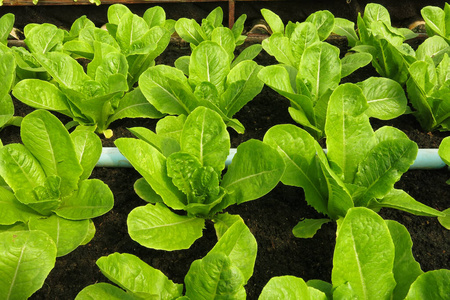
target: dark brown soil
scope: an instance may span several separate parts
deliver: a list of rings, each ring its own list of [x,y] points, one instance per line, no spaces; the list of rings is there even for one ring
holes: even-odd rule
[[[115,198],[115,206],[109,213],[93,220],[98,232],[90,243],[57,260],[56,265],[40,290],[33,295],[30,299],[73,299],[85,286],[99,282],[108,282],[94,263],[98,258],[115,252],[135,254],[153,267],[159,269],[175,282],[182,283],[191,263],[205,255],[217,241],[212,223],[208,222],[203,236],[188,250],[168,252],[148,249],[131,240],[127,232],[126,218],[133,208],[147,204],[134,193],[133,184],[140,176],[133,168],[96,168],[91,177],[104,181],[113,191]],[[273,191],[261,199],[228,208],[227,212],[241,215],[258,242],[258,253],[253,276],[246,286],[248,299],[256,299],[267,282],[272,276],[294,275],[307,280],[314,279],[331,280],[332,261],[336,227],[334,223],[325,224],[313,239],[296,239],[290,231],[301,218],[316,218],[321,216],[305,203],[303,191],[299,188],[290,187],[279,184]],[[441,227],[435,218],[420,217],[390,209],[383,209],[380,213],[384,218],[397,220],[408,228],[414,243],[413,252],[424,271],[445,268],[450,270],[450,232]],[[284,123],[294,123],[287,112],[289,102],[267,87],[235,116],[247,127],[245,134],[239,135],[230,130],[233,148],[249,138],[261,139],[271,126]],[[396,186],[406,191],[417,200],[439,210],[444,210],[450,206],[450,187],[445,183],[450,177],[450,171],[445,168],[438,170],[412,170],[404,174]],[[390,125],[401,129],[422,148],[437,148],[442,140],[449,133],[423,132],[412,115],[406,115],[391,121],[372,120],[374,128]],[[132,135],[125,128],[136,126],[154,127],[157,121],[142,119],[128,119],[113,122],[114,138],[102,141],[104,146],[113,146],[115,138]],[[57,19],[61,23],[77,15],[94,13],[76,6],[73,13],[67,16],[55,8],[34,7],[26,8],[25,12],[45,17],[50,11],[50,20]],[[175,58],[183,54],[189,54],[189,49],[182,45],[172,45],[160,59],[159,63],[171,64]],[[13,127],[9,127],[0,132],[0,139],[6,144],[20,141],[19,130]],[[406,1],[411,4],[405,11],[404,17],[400,20],[417,17],[417,2],[424,6],[423,1]],[[346,1],[348,6],[343,6],[342,15],[354,13],[356,8],[364,6],[365,1]],[[377,75],[371,67],[367,67],[348,80],[356,81]],[[16,115],[24,115],[33,110],[16,102]],[[276,63],[273,59],[261,53],[257,60],[264,65]],[[209,11],[216,6],[205,4],[200,11],[187,11],[195,15]],[[315,10],[329,8],[321,4],[335,1],[316,1]],[[298,14],[305,14],[313,6],[305,6]],[[104,14],[105,8],[100,6],[95,12]],[[441,3],[441,1],[426,1],[427,5]],[[236,2],[243,7],[251,4]],[[66,117],[58,115],[63,121],[67,121]],[[254,13],[255,7],[246,9]],[[405,1],[396,1],[399,5]],[[25,18],[23,14],[19,19]]]

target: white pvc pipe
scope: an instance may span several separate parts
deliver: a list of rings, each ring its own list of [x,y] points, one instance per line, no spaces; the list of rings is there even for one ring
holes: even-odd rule
[[[445,162],[442,160],[438,154],[438,149],[419,149],[417,157],[410,169],[437,169],[442,168],[446,166]],[[118,148],[114,147],[103,147],[101,156],[96,166],[99,167],[133,167],[124,156],[119,152]],[[236,148],[231,148],[230,153],[226,161],[226,167],[230,164],[233,158],[236,153]]]
[[[418,154],[414,163],[410,168],[411,169],[437,169],[442,168],[446,166],[446,164],[440,157],[438,153],[438,149],[419,149],[419,150]]]

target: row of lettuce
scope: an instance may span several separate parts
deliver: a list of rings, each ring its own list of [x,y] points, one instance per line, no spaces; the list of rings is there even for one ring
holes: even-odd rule
[[[242,134],[244,126],[232,117],[259,93],[265,84],[288,99],[291,104],[289,112],[293,119],[318,139],[324,136],[325,117],[330,96],[343,79],[358,69],[371,63],[380,75],[358,83],[369,103],[368,116],[386,120],[410,112],[408,100],[417,119],[425,130],[449,130],[450,110],[447,74],[450,50],[445,21],[450,13],[448,8],[427,7],[422,10],[430,37],[414,51],[405,41],[417,36],[410,29],[392,27],[388,11],[380,5],[369,4],[357,23],[358,35],[352,21],[334,17],[329,11],[319,11],[309,16],[305,22],[284,24],[278,16],[269,10],[262,10],[262,14],[273,32],[269,39],[246,48],[239,56],[235,57],[236,46],[242,45],[245,15],[238,18],[232,29],[222,26],[223,14],[220,8],[213,11],[199,24],[193,19],[166,20],[163,8],[157,7],[149,8],[141,18],[122,5],[114,5],[108,11],[107,31],[97,27],[85,17],[75,20],[69,32],[50,24],[29,24],[24,29],[26,49],[22,47],[6,47],[6,40],[15,20],[12,14],[3,15],[1,25],[2,76],[8,80],[1,91],[2,95],[12,94],[20,101],[30,106],[59,112],[74,119],[68,126],[82,125],[95,126],[97,132],[109,137],[113,133],[107,128],[116,119],[137,117],[160,118],[167,114],[174,115],[188,114],[201,105],[220,113],[226,124]],[[192,55],[178,58],[174,67],[163,65],[155,66],[155,58],[163,53],[174,31],[191,45]],[[333,32],[347,37],[351,50],[341,59],[340,50],[325,41]],[[1,102],[5,112],[1,114],[0,127],[17,122],[9,96],[3,96]],[[252,61],[263,50],[276,58],[279,64],[263,67]],[[85,69],[75,58],[84,58],[90,60]],[[405,95],[403,88],[407,90],[409,100]]]
[[[134,183],[135,192],[148,203],[131,211],[127,221],[129,236],[144,247],[169,251],[187,249],[202,235],[206,220],[212,220],[219,241],[203,259],[193,262],[183,285],[177,284],[133,255],[116,253],[97,261],[99,268],[115,285],[100,283],[85,288],[76,299],[213,299],[217,298],[246,299],[245,285],[252,275],[257,251],[257,242],[240,217],[222,212],[229,206],[261,198],[279,183],[303,188],[307,203],[326,217],[318,220],[303,219],[292,231],[299,238],[312,237],[325,222],[337,222],[338,228],[331,283],[288,276],[273,278],[262,291],[261,300],[288,297],[295,299],[443,299],[450,294],[450,270],[422,272],[412,255],[410,234],[398,222],[383,220],[376,212],[385,206],[422,216],[437,217],[444,227],[450,228],[449,210],[438,211],[417,201],[394,185],[415,160],[419,148],[400,130],[387,126],[374,131],[370,123],[371,117],[388,120],[410,111],[404,91],[406,87],[413,112],[425,130],[448,130],[450,125],[450,104],[447,75],[450,49],[445,32],[450,8],[427,7],[422,10],[430,37],[415,51],[404,42],[415,35],[409,29],[392,28],[387,10],[378,4],[369,4],[355,26],[351,21],[336,18],[328,11],[315,12],[305,22],[284,24],[278,16],[269,10],[261,10],[273,34],[261,44],[248,47],[235,57],[236,46],[243,44],[245,15],[240,17],[231,29],[222,26],[223,13],[218,7],[199,24],[191,19],[167,20],[161,7],[152,7],[140,18],[123,5],[111,5],[105,30],[98,28],[84,16],[76,20],[69,32],[48,24],[29,24],[24,29],[26,48],[6,47],[6,40],[15,16],[5,14],[0,21],[3,41],[0,72],[4,79],[1,91],[1,125],[20,124],[22,144],[1,145],[0,150],[0,238],[0,294],[9,299],[26,299],[42,286],[56,259],[89,242],[95,234],[93,219],[112,210],[114,199],[109,187],[99,180],[89,178],[102,150],[99,134],[111,137],[110,123],[121,118],[140,117],[160,119],[154,132],[141,126],[129,129],[137,138],[118,138],[115,145],[143,177]],[[225,162],[230,150],[229,127],[241,134],[246,128],[233,116],[260,92],[264,84],[290,100],[289,114],[303,128],[293,125],[276,125],[268,130],[262,141],[250,140],[241,144],[225,173]],[[175,67],[155,64],[155,58],[163,53],[175,31],[190,44],[193,54],[176,59]],[[341,83],[342,79],[370,62],[382,76],[357,83]],[[352,51],[342,58],[339,49],[325,42],[332,32],[346,36]],[[22,118],[14,117],[11,90],[14,97],[37,110]],[[262,67],[252,60],[263,50],[276,58],[280,64]],[[450,163],[450,138],[445,138],[438,151],[445,162]],[[73,121],[63,125],[49,110],[69,116]],[[327,153],[323,151],[317,141],[326,136]],[[79,65],[78,58],[88,59],[88,66]]]

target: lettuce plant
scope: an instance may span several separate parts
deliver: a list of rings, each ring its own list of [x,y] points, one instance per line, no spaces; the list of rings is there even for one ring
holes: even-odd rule
[[[13,51],[7,45],[7,40],[11,31],[13,28],[15,20],[15,16],[10,13],[3,15],[0,19],[0,78],[2,78],[2,83],[0,86],[0,130],[5,127],[11,125],[21,126],[20,125],[22,118],[14,116],[14,107],[10,93],[13,86],[14,86],[16,79],[16,60]]]
[[[210,12],[206,18],[204,18],[200,24],[193,19],[181,18],[175,22],[175,29],[178,35],[184,40],[189,43],[192,50],[204,41],[214,41],[220,44],[223,43],[231,46],[226,50],[231,50],[230,54],[233,55],[235,47],[243,44],[246,38],[242,33],[243,31],[246,18],[245,14],[242,15],[236,20],[231,29],[227,28],[222,25],[223,19],[223,11],[221,7],[218,7]]]
[[[369,53],[374,57],[372,64],[380,75],[393,79],[403,85],[406,83],[411,104],[415,110],[414,114],[425,130],[433,130],[438,129],[447,130],[448,124],[446,101],[441,94],[445,94],[445,87],[440,90],[445,81],[444,70],[448,61],[443,62],[439,83],[435,75],[430,73],[436,73],[436,69],[441,62],[445,55],[450,55],[450,47],[445,38],[444,30],[439,32],[436,28],[445,26],[444,13],[441,9],[433,7],[424,8],[421,13],[427,21],[427,31],[432,37],[424,41],[415,52],[404,41],[415,36],[408,29],[402,28],[398,29],[391,26],[389,14],[385,8],[378,4],[368,4],[365,9],[364,16],[358,16],[358,27],[359,39],[356,34],[353,23],[345,20],[337,21],[334,31],[347,37],[350,45],[354,47],[350,50],[365,53]]]
[[[318,11],[308,16],[304,23],[299,23],[300,22],[293,23],[289,21],[286,27],[280,17],[273,12],[267,9],[262,9],[261,14],[270,27],[272,34],[270,38],[266,40],[264,48],[272,49],[270,45],[272,45],[275,56],[282,54],[275,49],[277,45],[276,41],[280,41],[280,46],[288,40],[282,37],[285,37],[289,39],[294,38],[294,42],[299,34],[302,35],[309,40],[318,40],[323,41],[327,39],[332,32],[335,24],[335,17],[330,11],[326,10]],[[290,51],[284,54],[292,61],[292,55],[295,56],[302,55],[296,51]],[[317,29],[317,34],[313,31],[308,31],[312,28]],[[301,32],[297,27],[301,24],[302,30]],[[297,49],[291,48],[291,50],[299,50],[297,47]],[[302,45],[298,44],[295,46],[299,47]],[[268,51],[270,55],[271,51]]]
[[[47,111],[37,110],[24,117],[21,126],[21,136],[23,144],[10,144],[0,147],[0,176],[8,186],[0,186],[0,224],[3,231],[8,229],[39,230],[46,232],[55,242],[57,249],[57,256],[62,256],[72,251],[80,245],[85,244],[91,240],[95,232],[94,224],[91,219],[104,214],[112,208],[114,203],[113,195],[108,186],[98,179],[88,179],[101,154],[101,140],[88,128],[78,128],[70,134],[56,117]]]
[[[0,293],[3,299],[27,299],[35,292],[42,287],[46,278],[55,265],[56,255],[57,249],[54,241],[49,235],[40,230],[22,231],[13,230],[11,231],[4,231],[0,232],[0,267],[2,271],[0,274]]]
[[[45,80],[51,80],[51,75],[43,68],[38,60],[34,56],[34,54],[41,54],[51,52],[60,52],[64,51],[64,43],[77,38],[81,30],[88,27],[95,27],[95,24],[85,16],[82,16],[74,21],[69,32],[51,24],[47,23],[41,24],[30,23],[24,27],[25,43],[27,47],[12,47],[17,60],[17,76],[18,80],[21,80],[29,78],[35,78]]]
[[[222,25],[223,19],[223,12],[221,7],[216,7],[199,25],[194,19],[180,18],[175,25],[175,29],[177,33],[181,38],[189,43],[192,51],[204,41],[212,41],[222,46],[226,52],[232,68],[240,62],[246,60],[252,60],[259,54],[262,49],[261,44],[256,44],[246,47],[235,59],[235,53],[236,47],[244,43],[246,36],[242,35],[246,18],[245,13],[236,20],[231,29],[227,28]],[[182,56],[175,61],[175,66],[184,71],[187,76],[189,73],[188,67],[190,60],[190,56]]]
[[[369,53],[373,56],[372,64],[376,70],[381,76],[393,79],[403,85],[408,78],[408,67],[416,60],[414,50],[404,41],[416,37],[416,34],[406,28],[396,28],[391,25],[391,20],[388,10],[380,4],[370,3],[365,6],[363,17],[359,14],[357,20],[358,34],[356,33],[353,22],[343,19],[338,19],[333,30],[336,33],[347,37],[350,47],[354,47],[350,50],[362,53]]]
[[[272,190],[279,181],[284,171],[284,162],[276,150],[258,140],[250,140],[240,145],[226,173],[222,176],[226,160],[230,150],[230,138],[225,124],[219,114],[204,107],[198,107],[188,117],[181,115],[177,117],[169,116],[159,121],[156,128],[156,133],[144,128],[135,128],[129,129],[141,139],[121,138],[114,142],[120,151],[143,177],[135,182],[135,190],[139,196],[150,203],[145,206],[139,207],[130,212],[127,223],[130,236],[140,244],[150,248],[168,250],[187,249],[202,235],[205,219],[214,219],[217,214],[230,205],[257,199]],[[170,209],[186,211],[183,215],[177,214]]]
[[[108,283],[99,283],[91,285],[85,288],[77,295],[76,300],[93,299],[110,299],[114,297],[121,299],[140,299],[144,298],[167,299],[246,299],[245,285],[252,274],[256,257],[257,245],[255,239],[240,217],[229,215],[220,215],[215,225],[217,235],[219,240],[212,250],[204,257],[193,262],[186,276],[183,284],[174,283],[158,270],[151,267],[134,255],[114,253],[106,257],[102,257],[96,262],[103,274],[110,280],[120,286],[120,288]],[[183,298],[183,287],[185,291]]]
[[[414,35],[407,29],[403,28],[398,29],[391,26],[389,14],[385,8],[378,4],[368,4],[365,9],[364,16],[358,16],[358,23],[359,40],[356,34],[353,23],[343,20],[336,22],[334,32],[347,36],[349,44],[354,47],[350,50],[365,53],[370,53],[374,58],[372,62],[379,74],[385,77],[391,78],[402,84],[406,83],[411,104],[415,110],[414,114],[425,130],[433,130],[437,129],[446,130],[448,121],[446,102],[442,95],[446,93],[443,87],[445,80],[445,68],[448,63],[448,58],[440,68],[440,79],[438,80],[436,75],[438,66],[446,55],[450,55],[450,48],[443,35],[432,31],[437,35],[429,38],[419,46],[415,53],[410,46],[403,42]],[[422,9],[423,16],[427,15],[435,22],[427,21],[436,25],[437,20],[432,19],[431,15],[435,16],[439,15],[435,12],[437,8]],[[441,21],[445,23],[443,14]]]
[[[83,22],[77,26],[73,26],[68,36],[69,40],[64,43],[63,49],[73,54],[74,56],[86,58],[93,61],[88,65],[88,73],[92,78],[96,71],[98,66],[102,64],[106,56],[112,53],[121,53],[125,57],[127,64],[127,71],[126,75],[129,89],[137,82],[140,75],[150,66],[155,64],[155,58],[161,54],[166,48],[170,41],[170,36],[173,31],[173,20],[166,20],[166,16],[164,11],[161,7],[157,6],[152,7],[147,10],[142,17],[132,13],[125,5],[119,4],[114,4],[108,8],[108,22],[106,26],[107,31],[95,27],[94,24]]]
[[[450,166],[450,137],[447,137],[443,139],[439,147],[438,153],[441,158],[446,164]],[[450,184],[450,180],[446,183]]]
[[[8,38],[13,28],[15,22],[15,18],[14,14],[10,13],[8,13],[3,15],[0,18],[0,43],[6,46]]]
[[[85,58],[93,61],[88,68],[88,73],[91,77],[107,55],[112,52],[119,52],[125,55],[128,64],[127,81],[130,88],[136,83],[141,73],[155,63],[154,59],[163,52],[169,43],[174,21],[166,19],[164,10],[158,6],[152,7],[145,12],[143,17],[136,16],[125,6],[121,4],[116,4],[109,7],[108,12],[108,18],[107,31],[95,27],[94,23],[84,16],[77,19],[72,25],[70,31],[63,30],[52,24],[29,24],[24,28],[25,40],[28,50],[21,47],[12,47],[15,52],[18,66],[18,79],[35,78],[46,80],[51,79],[52,74],[49,74],[34,55],[52,52],[69,52],[76,58]]]
[[[139,85],[143,94],[149,102],[153,106],[161,113],[173,115],[187,115],[200,106],[206,107],[218,113],[228,126],[240,133],[244,132],[244,126],[237,120],[232,118],[241,108],[255,97],[263,89],[263,84],[257,77],[258,73],[262,67],[252,60],[245,60],[233,65],[225,48],[213,41],[205,41],[196,46],[189,58],[188,64],[184,64],[182,70],[170,66],[160,65],[148,68],[139,79]]]
[[[163,115],[147,102],[138,88],[134,86],[142,72],[155,63],[154,59],[166,48],[170,40],[170,26],[171,22],[165,19],[164,10],[160,7],[153,7],[145,12],[143,17],[135,16],[126,6],[117,4],[108,7],[108,32],[97,27],[86,18],[82,17],[75,21],[70,31],[66,32],[57,28],[32,26],[29,30],[30,40],[27,45],[33,45],[32,57],[38,66],[51,76],[52,82],[33,78],[20,81],[13,91],[14,96],[24,103],[33,107],[57,111],[71,117],[74,121],[67,127],[79,124],[96,127],[96,131],[108,137],[112,137],[112,131],[108,129],[110,123],[118,119],[129,117],[161,118]],[[73,57],[90,59],[85,70]],[[38,39],[41,35],[52,36],[51,41]]]
[[[15,58],[16,70],[16,81],[28,78],[40,78],[44,80],[49,80],[49,74],[40,65],[38,61],[33,56],[33,52],[40,53],[55,51],[61,51],[64,37],[64,30],[57,28],[55,25],[46,23],[40,24],[31,23],[24,26],[25,43],[27,47],[12,47],[8,49],[12,52]],[[0,20],[0,42],[6,47],[9,34],[13,28],[15,17],[13,14],[5,14]]]
[[[263,8],[261,12],[272,31],[271,36],[262,42],[263,49],[269,54],[276,58],[279,63],[283,65],[289,66],[289,71],[294,72],[291,67],[304,74],[298,74],[299,78],[291,78],[303,82],[299,82],[295,85],[305,85],[309,88],[313,87],[312,93],[316,92],[320,85],[310,76],[326,76],[327,81],[333,82],[347,76],[356,70],[368,64],[371,60],[372,56],[366,53],[345,57],[342,61],[338,61],[335,57],[339,58],[339,52],[338,48],[324,42],[332,32],[335,25],[335,17],[328,11],[318,11],[312,14],[303,23],[295,22],[297,23],[288,22],[285,27],[280,17],[271,11]],[[329,84],[321,88],[322,92],[326,90],[336,84]],[[326,59],[326,56],[333,56],[328,60],[323,61],[324,65],[316,65],[322,60]],[[313,50],[306,50],[311,46],[318,46]],[[314,70],[318,68],[317,75],[314,74]],[[308,63],[312,63],[312,66],[308,69]],[[331,72],[329,75],[325,71]]]
[[[17,99],[31,107],[56,111],[72,118],[73,122],[65,126],[69,128],[76,125],[94,126],[97,133],[101,133],[110,138],[113,133],[108,127],[115,120],[128,117],[138,117],[159,118],[163,115],[147,102],[138,88],[129,91],[129,87],[127,83],[128,64],[125,56],[119,52],[111,52],[107,54],[100,60],[93,60],[88,66],[88,73],[86,74],[82,66],[68,54],[61,52],[50,52],[42,54],[35,54],[34,56],[55,81],[50,82],[38,79],[26,79],[17,83],[13,90],[13,94]]]
[[[445,137],[442,141],[439,147],[438,153],[442,160],[449,166],[450,166],[450,137]],[[443,212],[447,214],[447,218],[441,217],[438,218],[440,223],[446,228],[450,228],[450,207]],[[450,184],[450,178],[447,182],[447,184]]]
[[[64,30],[52,24],[47,23],[41,24],[30,23],[24,27],[25,43],[27,47],[12,47],[17,61],[17,76],[18,80],[30,78],[35,78],[45,80],[51,80],[51,76],[35,57],[35,54],[42,54],[50,52],[56,52],[71,51],[70,46],[65,49],[64,44],[78,38],[82,30],[86,28],[91,28],[90,37],[91,40],[97,39],[107,44],[107,39],[105,38],[106,32],[98,33],[94,33],[96,25],[85,16],[82,16],[74,21],[69,31]],[[83,36],[89,35],[85,31]],[[103,36],[103,40],[99,39]],[[81,55],[79,57],[85,57]]]
[[[448,283],[450,279],[450,270],[445,269],[425,272],[421,270],[419,263],[415,260],[411,250],[412,242],[407,229],[396,221],[384,220],[374,212],[366,208],[361,207],[350,209],[344,219],[338,223],[338,228],[333,260],[331,284],[320,280],[311,280],[307,282],[300,278],[289,276],[274,277],[265,286],[259,298],[260,300],[271,299],[403,299],[407,300],[418,299],[446,299],[450,293],[450,287]]]
[[[427,6],[421,9],[421,14],[425,22],[426,30],[429,37],[435,36],[439,36],[445,39],[446,42],[450,44],[450,23],[449,19],[450,15],[450,5],[447,3],[445,3],[444,10],[436,6]]]
[[[66,31],[52,24],[47,23],[41,24],[29,23],[24,28],[24,33],[25,37],[24,41],[27,47],[11,47],[15,55],[17,66],[17,80],[21,80],[29,78],[35,78],[45,80],[47,81],[51,79],[51,75],[47,71],[34,56],[36,54],[42,54],[52,52],[61,52],[63,48],[64,39]]]
[[[366,65],[371,61],[372,57],[369,53],[360,53],[352,54],[340,59],[338,48],[322,41],[331,33],[335,24],[333,15],[327,11],[320,11],[313,14],[303,23],[288,23],[285,27],[280,18],[269,10],[262,10],[263,15],[271,27],[273,34],[267,39],[263,41],[263,48],[277,59],[280,65],[267,66],[261,70],[258,76],[264,83],[283,96],[290,100],[291,105],[289,112],[292,118],[301,125],[317,139],[325,136],[324,128],[328,104],[331,93],[339,86],[341,79],[349,75],[357,69]],[[400,85],[393,81],[385,78],[371,78],[361,83],[364,92],[371,106],[368,112],[370,116],[385,120],[397,117],[405,112],[407,100]]]
[[[407,83],[407,89],[410,101],[415,111],[414,113],[422,128],[428,131],[437,130],[446,131],[450,131],[450,92],[448,75],[450,68],[450,59],[446,52],[441,61],[436,66],[432,59],[429,57],[424,60],[417,61],[412,64],[409,69],[410,77]],[[438,37],[433,37],[429,39],[442,39]]]
[[[283,66],[277,65],[265,67],[261,70],[258,76],[264,83],[289,100],[291,104],[289,111],[291,117],[317,139],[319,139],[325,136],[325,124],[330,96],[339,85],[340,79],[338,75],[332,79],[329,77],[332,71],[327,68],[333,59],[333,55],[328,54],[324,51],[318,61],[316,61],[313,72],[308,73],[313,76],[306,76],[302,69],[298,70],[291,69],[285,65]],[[364,95],[368,101],[369,109],[365,112],[367,116],[385,120],[392,119],[401,115],[406,111],[408,102],[403,89],[397,82],[387,78],[371,77],[359,83]],[[311,62],[309,55],[317,50],[320,52],[326,48],[332,49],[324,43],[323,44],[309,47],[305,52],[305,61]],[[340,73],[338,53],[334,57],[336,69],[336,75]],[[308,83],[315,81],[316,87],[314,88],[303,86],[302,80]],[[305,63],[306,68],[311,68],[313,63]]]
[[[369,108],[368,102],[361,88],[354,84],[348,83],[339,86],[332,94],[328,106],[325,127],[327,150],[326,154],[312,136],[304,130],[293,125],[277,125],[268,130],[263,141],[278,150],[285,160],[286,170],[281,180],[285,184],[304,188],[306,202],[319,212],[324,214],[330,219],[310,220],[303,220],[294,229],[294,235],[301,237],[311,237],[322,224],[345,216],[349,208],[361,206],[377,210],[383,207],[400,209],[417,215],[441,217],[445,217],[445,213],[440,212],[416,201],[403,190],[395,189],[394,185],[414,161],[418,151],[417,145],[398,129],[387,126],[381,128],[374,132],[369,121],[369,116],[365,113]]]
[[[14,55],[10,49],[0,44],[0,78],[2,78],[2,83],[0,86],[0,130],[8,125],[12,125],[19,126],[22,119],[22,117],[14,116],[14,107],[10,93],[15,81],[15,77],[16,63]]]

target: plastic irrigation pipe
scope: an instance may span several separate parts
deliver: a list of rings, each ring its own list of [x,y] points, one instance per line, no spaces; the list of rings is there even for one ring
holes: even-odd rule
[[[417,157],[410,169],[437,169],[442,168],[446,166],[445,162],[442,160],[438,154],[438,149],[419,149]],[[118,148],[114,147],[103,147],[101,156],[96,166],[99,167],[132,167],[128,160],[119,152]],[[230,164],[236,152],[236,148],[231,148],[230,153],[226,161],[226,167]]]

